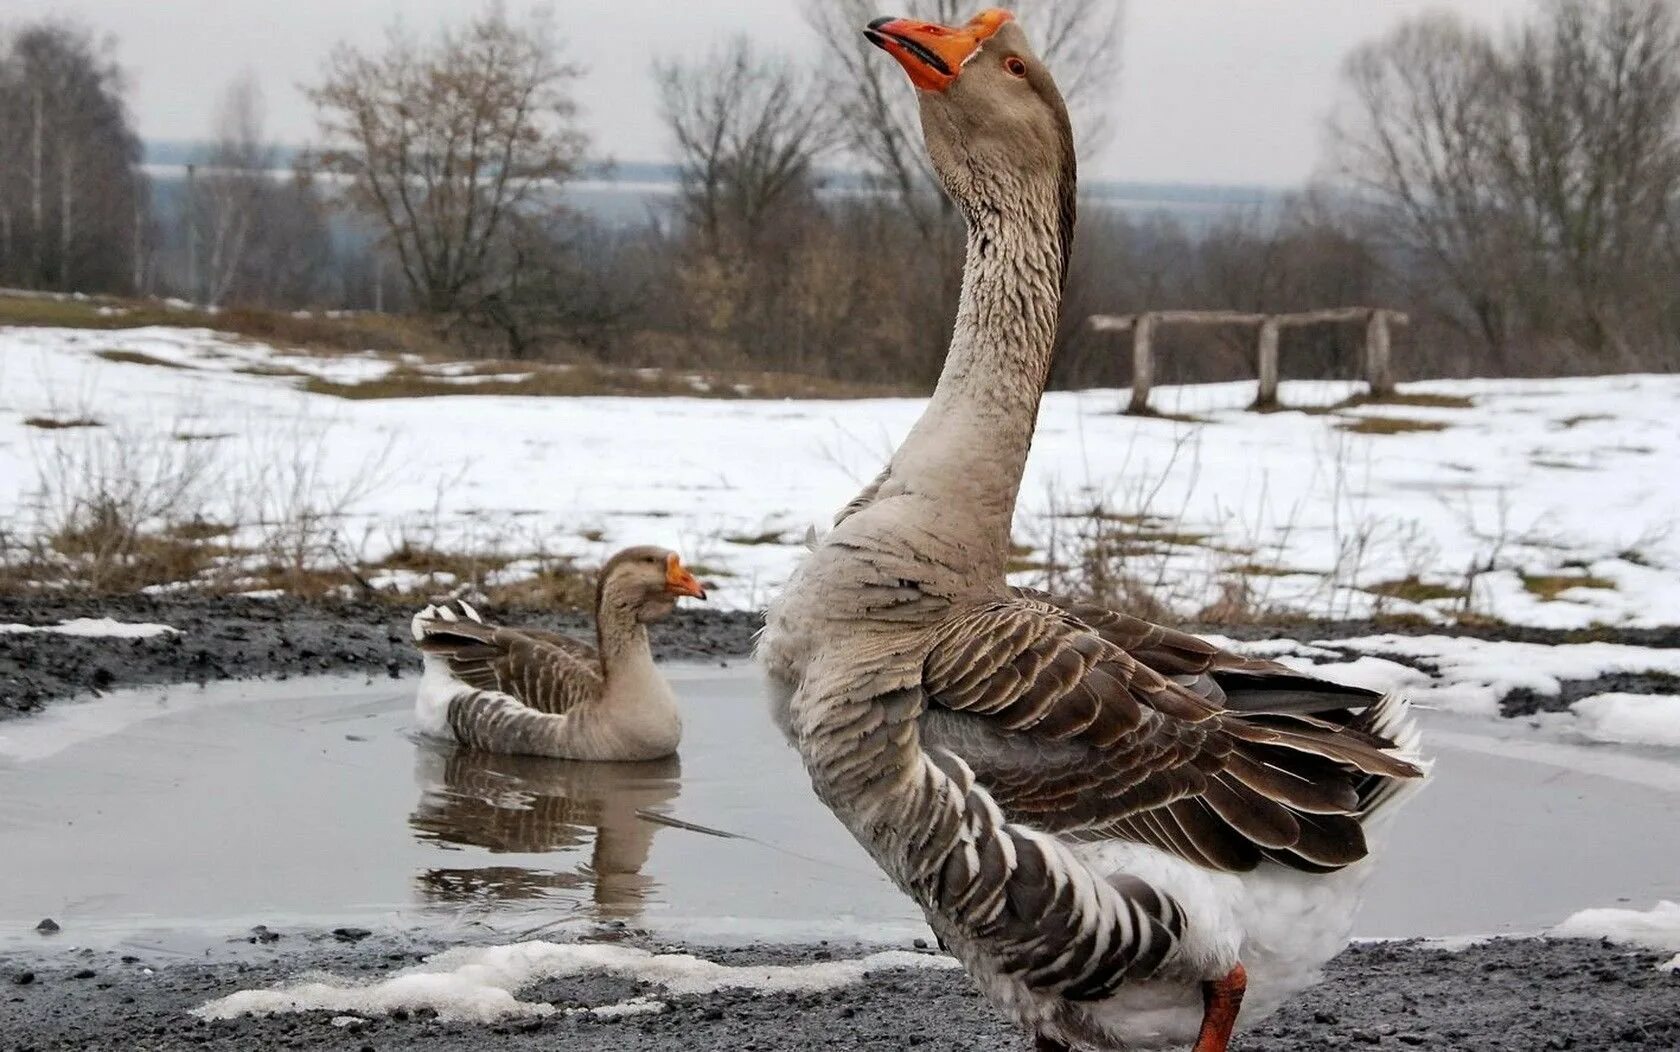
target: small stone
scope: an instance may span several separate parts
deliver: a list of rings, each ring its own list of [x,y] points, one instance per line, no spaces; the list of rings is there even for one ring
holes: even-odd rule
[[[73,979],[82,980],[93,978],[97,975],[93,969],[84,968],[75,972],[72,976]]]
[[[55,934],[61,931],[60,925],[50,918],[43,918],[37,925],[35,929],[38,933],[45,935]]]
[[[354,927],[342,927],[333,929],[332,933],[336,939],[342,942],[356,943],[370,936],[372,932],[366,929]]]
[[[24,986],[30,985],[34,983],[36,978],[35,973],[28,971],[24,971],[14,975],[12,980],[15,985]]]
[[[926,939],[918,937],[914,939],[912,944],[915,949],[922,950],[927,949],[929,944]]]

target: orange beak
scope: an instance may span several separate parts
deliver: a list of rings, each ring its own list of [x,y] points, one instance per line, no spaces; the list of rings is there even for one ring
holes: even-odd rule
[[[905,69],[914,85],[920,90],[942,92],[955,82],[963,67],[1004,24],[1013,20],[1013,14],[999,9],[987,9],[959,29],[934,23],[891,18],[876,19],[863,31],[867,39],[896,58]]]
[[[677,554],[673,553],[667,556],[666,577],[666,592],[674,596],[686,596],[702,600],[706,600],[706,592],[695,576],[685,567]]]

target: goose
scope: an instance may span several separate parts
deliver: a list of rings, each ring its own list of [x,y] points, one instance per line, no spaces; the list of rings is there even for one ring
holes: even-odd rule
[[[510,628],[488,625],[472,605],[463,601],[427,606],[411,620],[412,635],[423,656],[424,670],[417,693],[416,716],[422,732],[492,752],[592,761],[646,761],[673,754],[681,738],[681,721],[671,688],[654,664],[645,626],[669,616],[680,596],[704,600],[707,593],[675,552],[647,545],[618,552],[601,568],[595,603],[597,647],[559,633],[530,628]]]
[[[1337,685],[1118,612],[1006,584],[1010,527],[1051,359],[1075,221],[1076,164],[1068,113],[1054,81],[1011,14],[993,8],[960,27],[883,17],[864,36],[903,65],[917,93],[928,158],[968,224],[966,269],[949,352],[933,396],[885,469],[815,540],[770,608],[755,652],[769,679],[774,717],[802,758],[815,792],[897,886],[917,902],[934,932],[994,1004],[1031,1034],[1039,1050],[1184,1048],[1225,1052],[1239,1020],[1248,1026],[1318,979],[1322,965],[1344,947],[1383,826],[1427,774],[1418,734],[1405,699]]]

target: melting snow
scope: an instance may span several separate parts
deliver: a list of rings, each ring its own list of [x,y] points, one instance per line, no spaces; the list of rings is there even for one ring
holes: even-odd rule
[[[1245,412],[1252,383],[1157,388],[1158,408],[1206,420],[1202,426],[1121,416],[1122,391],[1057,392],[1046,397],[1022,495],[1018,539],[1043,551],[1055,524],[1050,510],[1101,503],[1113,512],[1146,516],[1144,570],[1181,614],[1193,614],[1218,593],[1216,576],[1246,564],[1256,603],[1310,615],[1359,618],[1378,608],[1441,618],[1461,600],[1382,598],[1365,589],[1417,575],[1446,590],[1464,586],[1464,569],[1497,556],[1495,570],[1477,576],[1471,599],[1478,611],[1515,623],[1560,627],[1680,624],[1680,491],[1671,478],[1680,454],[1680,376],[1619,376],[1554,380],[1455,380],[1410,384],[1408,391],[1472,400],[1473,407],[1351,406],[1326,414]],[[385,376],[394,362],[371,356],[309,357],[200,330],[149,328],[108,332],[1,328],[0,519],[29,523],[38,450],[135,437],[214,436],[225,456],[258,465],[315,438],[333,451],[317,472],[322,486],[345,485],[384,453],[392,476],[354,502],[341,524],[373,561],[413,536],[457,552],[500,543],[509,551],[598,559],[629,543],[665,543],[720,571],[710,581],[717,606],[758,607],[790,574],[808,524],[820,528],[872,476],[921,411],[921,399],[835,401],[486,397],[346,401],[302,389],[310,376],[354,384]],[[1399,416],[1446,424],[1445,431],[1363,435],[1341,429],[1361,416]],[[1286,382],[1286,404],[1330,406],[1358,389],[1342,382]],[[31,415],[96,419],[106,426],[45,433],[22,424]],[[143,355],[176,368],[99,357],[110,350]]]
[[[582,1011],[605,1017],[664,1011],[664,1003],[641,997],[605,1006],[578,1006],[562,1009],[545,1002],[518,1000],[516,991],[545,980],[585,974],[604,974],[655,983],[675,995],[705,995],[725,989],[746,989],[760,993],[821,992],[857,982],[872,972],[891,969],[943,969],[959,967],[951,957],[888,950],[855,959],[797,965],[724,965],[686,954],[657,954],[624,946],[533,941],[502,946],[451,950],[382,981],[365,985],[331,977],[299,981],[268,990],[242,991],[202,1005],[193,1014],[206,1019],[312,1011],[381,1015],[400,1009],[433,1008],[442,1019],[483,1022]]]
[[[1580,732],[1597,741],[1680,748],[1680,695],[1635,695],[1610,693],[1582,699],[1571,706]]]
[[[1665,971],[1680,971],[1680,903],[1661,901],[1653,909],[1646,911],[1612,908],[1589,909],[1576,913],[1550,931],[1553,937],[1570,938],[1605,939],[1616,944],[1633,946],[1662,953],[1676,952],[1677,956],[1660,967]]]
[[[1680,649],[1601,643],[1549,645],[1433,635],[1419,636],[1379,635],[1314,642],[1302,658],[1292,657],[1276,643],[1264,649],[1288,663],[1315,670],[1332,679],[1383,690],[1404,689],[1415,703],[1477,715],[1497,715],[1499,702],[1513,690],[1526,689],[1545,697],[1560,694],[1562,681],[1590,680],[1616,673],[1660,673],[1680,676]],[[1349,662],[1324,662],[1325,651],[1367,655]],[[1407,664],[1374,655],[1391,655],[1423,666],[1427,674]],[[1668,722],[1680,732],[1679,707]],[[1655,707],[1644,714],[1654,720],[1662,716]]]
[[[33,626],[21,624],[0,624],[0,634],[53,633],[79,637],[100,638],[141,639],[177,633],[177,629],[170,626],[159,624],[121,622],[108,618],[79,618],[51,626]]]

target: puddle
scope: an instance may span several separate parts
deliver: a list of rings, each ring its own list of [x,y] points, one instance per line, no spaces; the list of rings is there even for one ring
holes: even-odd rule
[[[731,667],[672,667],[687,728],[681,759],[635,765],[598,765],[495,756],[414,738],[409,731],[413,681],[317,679],[131,691],[0,727],[0,944],[40,944],[33,925],[49,915],[65,928],[57,939],[82,945],[200,933],[214,940],[256,925],[439,930],[480,923],[508,936],[580,922],[619,921],[695,941],[903,939],[926,933],[920,918],[813,797],[801,766],[770,725],[756,671],[744,663]],[[1535,931],[1586,907],[1680,898],[1680,838],[1662,835],[1680,798],[1680,754],[1572,745],[1506,724],[1434,717],[1437,781],[1401,818],[1357,931],[1370,937]]]

